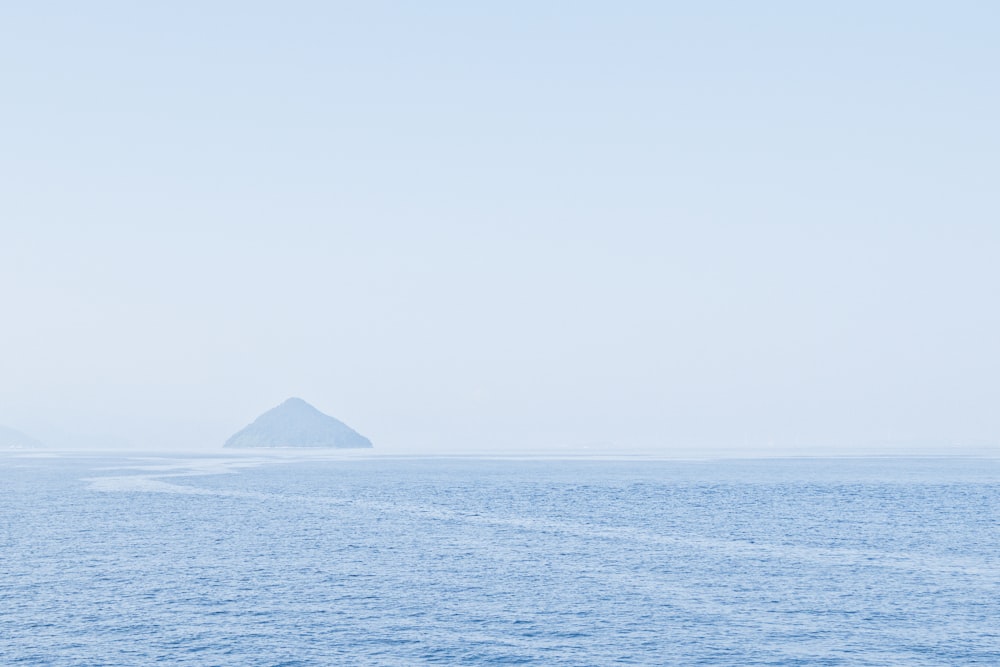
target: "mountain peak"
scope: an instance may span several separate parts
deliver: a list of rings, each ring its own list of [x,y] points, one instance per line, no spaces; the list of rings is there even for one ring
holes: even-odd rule
[[[256,448],[260,447],[297,448],[369,448],[373,446],[369,440],[338,420],[321,412],[301,398],[292,397],[261,415],[252,423],[228,439],[224,446],[231,448]]]

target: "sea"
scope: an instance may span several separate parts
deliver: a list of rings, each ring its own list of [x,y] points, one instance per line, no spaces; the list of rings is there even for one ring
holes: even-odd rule
[[[0,665],[789,665],[1000,665],[1000,458],[805,458],[685,461],[637,458],[428,457],[312,455],[59,454],[22,452],[0,454]]]

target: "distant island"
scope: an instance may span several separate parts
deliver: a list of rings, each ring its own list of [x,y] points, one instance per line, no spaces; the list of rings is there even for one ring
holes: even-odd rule
[[[34,449],[42,447],[41,442],[21,432],[11,428],[0,425],[0,449]]]
[[[290,398],[280,405],[262,414],[252,423],[229,438],[223,446],[227,448],[372,448],[371,441],[335,418],[321,412],[300,398]]]

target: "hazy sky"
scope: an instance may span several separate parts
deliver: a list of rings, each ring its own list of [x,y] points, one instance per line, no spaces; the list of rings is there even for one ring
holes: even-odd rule
[[[381,446],[409,451],[516,446],[659,447],[782,444],[808,447],[901,439],[1000,440],[1000,86],[1000,4],[993,2],[241,2],[20,2],[0,6],[0,422],[55,442],[114,437],[138,447],[214,447],[265,409],[294,394],[349,423]]]

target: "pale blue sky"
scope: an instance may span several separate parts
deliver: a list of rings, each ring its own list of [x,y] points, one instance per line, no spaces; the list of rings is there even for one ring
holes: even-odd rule
[[[995,303],[1000,280],[998,32],[1000,5],[989,2],[642,2],[624,3],[30,2],[0,7],[0,422],[52,441],[105,433],[139,446],[215,447],[263,410],[294,394],[341,418],[384,447],[412,451],[610,443],[624,447],[845,446],[886,438],[1000,441],[1000,320]]]

